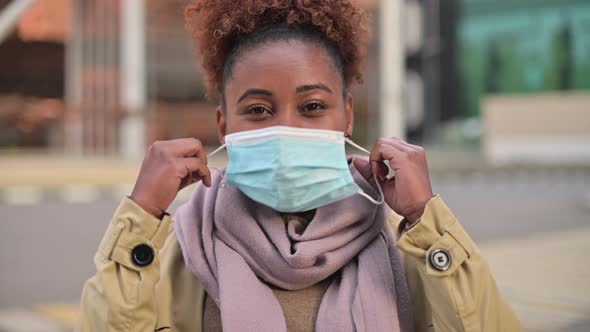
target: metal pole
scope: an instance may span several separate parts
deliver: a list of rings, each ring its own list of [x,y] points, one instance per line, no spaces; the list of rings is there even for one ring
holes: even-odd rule
[[[15,26],[20,18],[27,10],[31,6],[37,1],[35,0],[13,0],[0,13],[0,43],[2,43],[12,32]]]
[[[402,29],[402,11],[404,7],[404,1],[400,0],[381,0],[380,21],[380,65],[381,69],[380,86],[380,100],[379,133],[380,137],[385,137],[396,136],[402,138],[405,136],[405,122],[403,108],[403,83],[405,63],[404,56],[405,56]]]
[[[118,122],[116,121],[117,109],[118,106],[116,97],[117,95],[117,79],[109,75],[109,90],[106,107],[108,123],[106,135],[107,138],[108,154],[113,155],[117,150]],[[108,1],[108,12],[111,15],[107,15],[108,20],[107,23],[107,63],[109,64],[110,72],[117,67],[118,51],[118,46],[115,42],[117,39],[118,17],[120,16],[114,14],[118,11],[116,7],[117,3],[113,1]]]
[[[146,132],[144,112],[147,104],[146,81],[146,48],[144,0],[126,0],[121,2],[122,6],[121,45],[121,77],[122,89],[121,100],[123,109],[127,112],[121,124],[119,146],[121,155],[126,158],[133,159],[140,159],[144,156]]]
[[[96,26],[95,24],[97,34],[95,54],[96,53],[97,72],[99,76],[99,83],[97,87],[96,110],[95,110],[97,117],[94,125],[96,126],[97,154],[104,155],[106,150],[106,104],[105,100],[107,91],[109,87],[106,79],[107,75],[107,65],[105,61],[106,37],[106,26],[105,22],[106,18],[105,7],[107,1],[97,1],[96,4]]]
[[[425,102],[425,118],[423,126],[423,139],[427,141],[432,139],[439,124],[441,119],[441,111],[440,113],[441,99],[440,68],[441,53],[440,22],[440,5],[439,0],[427,0],[424,2],[425,8],[425,14],[426,36],[422,61],[423,65],[423,75],[426,87]]]
[[[82,116],[81,111],[83,99],[82,81],[83,63],[83,30],[84,26],[82,22],[83,8],[82,0],[72,0],[71,25],[70,33],[65,43],[65,89],[66,87],[65,96],[69,115],[66,119],[64,125],[64,147],[67,152],[77,155],[83,154],[83,139]]]

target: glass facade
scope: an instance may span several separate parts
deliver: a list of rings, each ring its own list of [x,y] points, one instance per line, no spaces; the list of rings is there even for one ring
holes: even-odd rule
[[[590,2],[586,0],[523,0],[519,1],[497,0],[464,0],[459,28],[460,78],[465,92],[462,97],[464,116],[478,116],[481,97],[487,94],[504,93],[536,93],[548,91],[590,90]]]

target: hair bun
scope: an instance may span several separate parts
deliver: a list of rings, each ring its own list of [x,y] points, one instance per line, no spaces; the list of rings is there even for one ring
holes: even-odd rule
[[[218,97],[220,93],[225,62],[237,39],[241,35],[249,34],[268,25],[293,24],[304,27],[312,27],[321,33],[325,39],[335,43],[343,61],[344,80],[347,87],[354,82],[362,82],[362,67],[366,59],[367,46],[370,35],[366,16],[363,10],[349,0],[195,0],[184,8],[187,27],[191,32],[204,72],[208,97]]]

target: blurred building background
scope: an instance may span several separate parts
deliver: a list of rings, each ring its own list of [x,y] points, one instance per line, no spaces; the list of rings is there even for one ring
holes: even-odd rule
[[[377,137],[396,134],[427,148],[434,190],[442,195],[489,258],[499,284],[530,331],[585,331],[590,323],[590,268],[584,263],[590,234],[590,32],[590,2],[586,0],[357,0],[373,17],[374,38],[370,47],[365,84],[355,87],[355,141],[369,148]],[[190,35],[183,21],[183,6],[188,0],[0,0],[0,216],[0,331],[59,331],[70,326],[76,317],[76,305],[83,281],[93,273],[92,256],[118,200],[131,191],[145,147],[152,141],[196,136],[212,149],[218,144],[215,121],[215,105],[207,101]],[[189,188],[181,193],[175,207],[187,198]],[[223,156],[212,163],[223,165]]]
[[[31,5],[19,21],[17,29],[0,46],[2,74],[0,79],[3,107],[2,135],[0,145],[19,150],[29,147],[87,155],[120,155],[123,136],[122,130],[127,118],[139,117],[146,123],[145,142],[193,135],[201,137],[208,142],[213,136],[212,127],[205,125],[215,118],[211,106],[205,103],[200,75],[193,55],[190,36],[184,28],[181,1],[146,1],[143,14],[139,11],[143,6],[128,6],[132,17],[125,21],[122,13],[127,7],[120,1],[106,1],[40,0]],[[129,67],[140,69],[144,82],[136,82],[137,78],[128,72]],[[143,21],[126,30],[124,23],[138,19]],[[138,44],[129,33],[145,38]],[[128,85],[146,85],[136,86],[134,91],[128,91]],[[138,116],[132,106],[141,108]],[[3,1],[6,7],[10,1]],[[138,28],[146,30],[130,31]]]
[[[155,140],[194,136],[212,145],[216,144],[213,105],[205,100],[203,84],[189,35],[183,23],[182,0],[155,1],[81,0],[37,0],[21,16],[14,32],[5,36],[0,46],[0,115],[0,146],[19,151],[30,148],[68,151],[72,154],[141,157],[130,152],[128,145],[140,135],[144,145]],[[482,100],[487,96],[512,94],[571,93],[590,90],[590,38],[587,32],[590,18],[590,3],[583,0],[553,1],[549,0],[503,1],[473,0],[407,0],[403,9],[403,43],[397,43],[405,60],[404,79],[401,104],[403,109],[404,135],[421,144],[481,147],[486,128],[482,122]],[[377,130],[380,116],[380,28],[379,0],[360,1],[373,15],[375,36],[371,49],[366,84],[355,90],[357,115],[356,138],[365,144],[382,134]],[[0,0],[0,6],[7,7],[10,1]],[[589,120],[586,116],[583,120],[586,127]]]

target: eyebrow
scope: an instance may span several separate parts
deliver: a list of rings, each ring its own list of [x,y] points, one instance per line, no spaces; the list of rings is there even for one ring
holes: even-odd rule
[[[269,97],[273,96],[272,92],[267,90],[254,88],[253,88],[246,90],[239,98],[236,103],[238,103],[244,99],[251,95],[258,95],[269,96]]]
[[[246,98],[251,95],[261,95],[271,97],[274,95],[271,91],[262,89],[254,88],[250,88],[245,91],[238,99],[236,103],[238,103]],[[325,91],[331,94],[333,93],[331,89],[325,85],[321,83],[315,84],[303,85],[296,88],[296,93],[305,92],[318,89]]]
[[[298,93],[305,92],[317,89],[323,90],[331,94],[333,93],[332,90],[325,85],[321,83],[316,83],[318,84],[313,84],[300,86],[296,88],[296,92]]]

